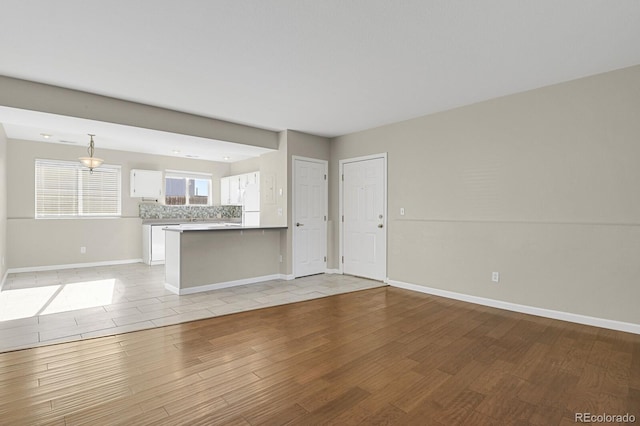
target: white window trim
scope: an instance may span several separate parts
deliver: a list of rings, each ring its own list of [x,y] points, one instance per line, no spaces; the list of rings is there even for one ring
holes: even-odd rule
[[[164,187],[165,195],[165,204],[166,202],[166,178],[181,178],[185,179],[185,186],[188,179],[209,180],[209,189],[207,199],[208,197],[208,204],[189,204],[188,201],[189,200],[188,193],[188,185],[185,189],[185,194],[186,194],[184,206],[213,206],[213,175],[210,173],[186,171],[177,170],[165,169],[164,177],[165,181]]]

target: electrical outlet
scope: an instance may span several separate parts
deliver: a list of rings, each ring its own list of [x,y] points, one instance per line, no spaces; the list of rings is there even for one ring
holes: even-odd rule
[[[403,216],[405,215],[405,210],[404,208],[400,208],[400,215]]]
[[[80,248],[80,253],[82,254],[86,254],[86,247],[82,246]]]
[[[283,261],[283,257],[281,254],[279,257],[279,262],[282,263]]]
[[[499,273],[500,272],[492,272],[492,281],[498,283],[500,278]]]
[[[278,208],[277,212],[278,214],[278,216],[282,216],[283,214],[283,210],[282,208]]]

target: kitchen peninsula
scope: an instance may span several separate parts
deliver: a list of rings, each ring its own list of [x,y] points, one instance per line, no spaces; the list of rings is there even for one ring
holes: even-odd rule
[[[280,269],[280,248],[281,234],[287,227],[249,227],[236,223],[191,223],[165,227],[165,288],[174,293],[181,295],[201,292],[238,285],[247,284],[281,278]]]

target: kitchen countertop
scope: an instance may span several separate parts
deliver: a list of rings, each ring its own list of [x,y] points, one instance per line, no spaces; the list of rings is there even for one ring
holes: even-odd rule
[[[194,220],[178,218],[177,219],[163,218],[161,219],[143,219],[142,222],[143,225],[170,225],[193,224],[201,224],[224,223],[235,223],[241,225],[240,219],[234,219],[238,221],[236,222],[232,219],[200,219]]]
[[[181,232],[179,233],[195,231],[219,231],[242,230],[253,230],[276,229],[286,229],[286,226],[244,226],[240,223],[208,222],[210,223],[204,222],[199,223],[195,222],[186,223],[177,225],[168,225],[164,231]]]

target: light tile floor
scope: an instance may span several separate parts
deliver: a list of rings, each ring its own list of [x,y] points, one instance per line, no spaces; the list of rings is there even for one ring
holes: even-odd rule
[[[383,283],[351,276],[323,274],[288,281],[277,280],[188,295],[178,296],[164,289],[164,265],[150,266],[141,263],[122,265],[9,274],[0,296],[0,352],[110,335],[168,325],[255,309],[313,299],[343,293],[383,286]]]

